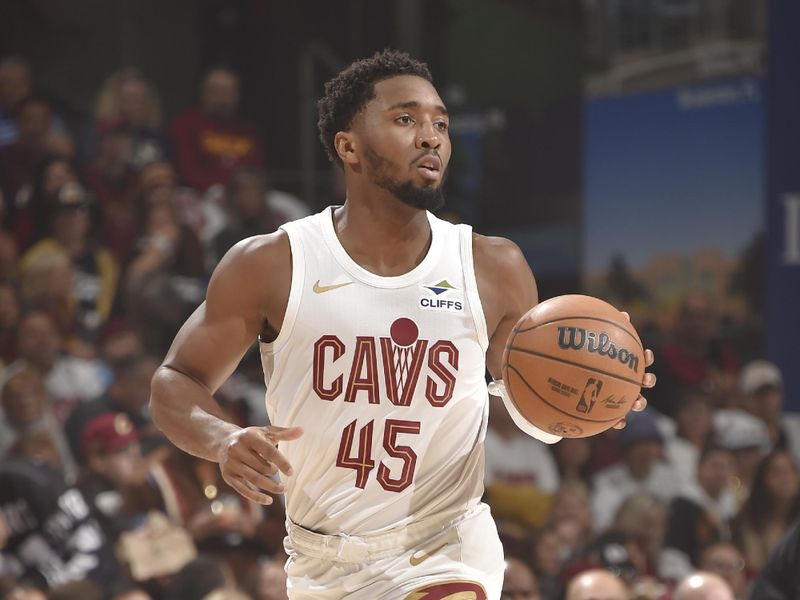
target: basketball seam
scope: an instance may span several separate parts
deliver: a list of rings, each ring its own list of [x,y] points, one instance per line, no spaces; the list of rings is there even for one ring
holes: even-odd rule
[[[603,322],[614,326],[620,329],[630,336],[640,349],[644,350],[640,340],[624,327],[613,321],[596,317],[586,316],[565,316],[567,317],[562,317],[548,321],[523,329],[515,329],[514,333],[524,333],[533,330],[537,328],[564,320],[581,319]]]
[[[518,347],[512,345],[508,349],[540,357],[549,359],[566,364],[583,368],[590,371],[601,374],[629,383],[642,387],[642,382],[637,381],[580,363],[571,361],[534,351]]]
[[[517,374],[529,390],[539,398],[544,403],[555,410],[571,418],[587,422],[600,424],[614,422],[621,420],[624,417],[616,417],[609,419],[591,419],[583,417],[580,417],[570,412],[564,410],[557,405],[550,402],[540,395],[527,381],[520,371],[512,365],[507,363],[505,368],[512,370],[517,373]],[[509,394],[515,406],[520,413],[524,414],[523,412],[514,400],[512,394]]]

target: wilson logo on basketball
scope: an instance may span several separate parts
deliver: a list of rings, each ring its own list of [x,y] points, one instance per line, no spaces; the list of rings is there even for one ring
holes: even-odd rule
[[[558,329],[558,344],[561,349],[586,350],[591,353],[595,353],[601,356],[606,356],[610,359],[617,360],[633,371],[638,372],[639,359],[637,355],[625,348],[617,347],[611,340],[608,334],[604,332],[599,333],[576,327],[560,327]]]

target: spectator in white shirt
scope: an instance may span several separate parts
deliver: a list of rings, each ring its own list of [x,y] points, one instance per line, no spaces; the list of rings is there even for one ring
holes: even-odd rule
[[[623,452],[622,461],[599,472],[594,477],[594,494],[592,500],[592,506],[596,530],[601,531],[609,526],[618,508],[628,496],[638,491],[649,492],[664,503],[668,503],[680,492],[681,482],[680,477],[674,467],[662,459],[663,447],[663,439],[652,412],[645,411],[628,417],[627,427],[620,431],[619,439]]]

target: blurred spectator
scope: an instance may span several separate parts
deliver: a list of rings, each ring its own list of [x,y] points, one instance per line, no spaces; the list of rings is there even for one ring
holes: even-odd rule
[[[562,483],[554,498],[549,521],[553,529],[557,534],[561,543],[561,555],[563,560],[569,560],[581,554],[590,541],[594,530],[588,489],[582,482],[575,480],[569,480]]]
[[[18,56],[8,56],[0,60],[0,148],[7,146],[15,142],[19,135],[18,124],[14,118],[26,100],[32,96],[33,88],[32,78],[29,65],[25,60]],[[57,116],[52,119],[51,132],[51,137],[54,142],[54,149],[65,143],[65,126]],[[65,146],[71,149],[71,141]]]
[[[174,152],[174,160],[181,179],[189,186],[199,191],[204,191],[217,184],[226,185],[237,168],[243,166],[264,167],[264,156],[260,137],[254,125],[238,116],[240,93],[239,77],[230,69],[218,67],[208,71],[204,77],[199,108],[192,109],[176,117],[168,128],[169,139]]]
[[[77,485],[92,508],[99,523],[112,542],[116,541],[123,531],[134,528],[141,516],[135,512],[133,497],[146,482],[147,466],[142,455],[139,443],[139,433],[125,413],[106,412],[93,418],[84,427],[81,433],[82,451],[86,466]]]
[[[554,459],[545,444],[525,434],[516,426],[498,397],[490,396],[491,407],[485,443],[485,480],[489,501],[500,516],[535,525],[543,524],[550,503],[536,502],[536,496],[554,494],[558,487],[558,475]]]
[[[284,567],[276,561],[267,559],[260,562],[253,572],[247,586],[247,591],[253,600],[288,600],[287,585],[287,576]]]
[[[772,448],[789,451],[796,459],[800,459],[800,418],[794,414],[787,414],[782,411],[784,399],[783,379],[779,368],[773,363],[763,360],[755,360],[747,364],[742,370],[739,382],[743,408],[763,421],[767,428]]]
[[[73,455],[84,464],[88,458],[84,453],[83,434],[88,423],[100,415],[111,413],[123,413],[137,431],[137,437],[143,437],[148,447],[153,445],[152,437],[157,436],[160,440],[160,435],[156,434],[147,412],[150,388],[150,381],[158,365],[157,360],[143,353],[121,356],[111,363],[111,381],[103,395],[95,400],[82,403],[73,410],[65,424],[65,430]]]
[[[675,591],[673,597],[674,600],[734,600],[734,596],[728,585],[722,578],[715,574],[704,572],[697,572],[688,576],[680,582]]]
[[[54,416],[52,401],[48,396],[41,374],[30,366],[21,365],[7,370],[2,388],[3,426],[0,447],[4,451],[26,435],[37,432],[46,432],[54,443],[59,465],[62,469],[66,482],[74,482],[77,472],[76,467],[61,425]]]
[[[257,169],[243,168],[234,173],[227,187],[226,202],[225,226],[215,237],[213,243],[214,254],[217,261],[237,242],[251,236],[272,232],[285,221],[272,211],[267,203],[268,187],[264,173]]]
[[[639,576],[653,576],[658,575],[658,567],[661,561],[666,529],[667,511],[666,506],[656,497],[646,492],[638,491],[629,495],[619,507],[608,530],[612,534],[616,534],[626,541],[626,547],[633,566]]]
[[[273,231],[282,224],[310,215],[310,209],[296,197],[285,192],[271,188],[265,173],[260,169],[249,167],[242,167],[234,173],[226,189],[225,195],[217,200],[205,203],[207,227],[204,235],[211,238],[212,254],[214,262],[218,261],[235,243],[244,238]]]
[[[794,521],[800,516],[800,474],[790,454],[784,451],[773,451],[762,460],[757,469],[749,496],[735,521],[735,538],[742,549],[748,566],[755,570],[759,570],[765,562],[769,554]]]
[[[658,379],[658,385],[649,392],[648,399],[652,406],[668,416],[674,416],[673,398],[677,398],[683,388],[698,388],[711,396],[716,406],[729,406],[735,397],[736,387],[735,383],[739,365],[731,347],[720,339],[718,329],[718,317],[708,299],[702,296],[691,295],[684,298],[678,309],[675,326],[671,338],[655,353],[658,358],[652,369]]]
[[[126,584],[121,586],[115,586],[121,589],[119,589],[112,595],[110,600],[153,600],[150,594],[143,589],[130,584],[131,585]]]
[[[540,596],[536,577],[525,563],[515,558],[507,558],[505,564],[504,580],[500,600],[539,600]]]
[[[90,515],[89,508],[79,490],[66,486],[59,473],[43,463],[23,458],[12,458],[0,463],[0,514],[9,528],[8,540],[2,550],[4,560],[16,564],[21,578],[49,587],[53,587],[89,577],[100,583],[114,580],[118,573],[117,565],[106,543],[104,534]]]
[[[36,165],[31,183],[29,196],[24,206],[18,208],[16,224],[14,230],[22,250],[26,250],[30,244],[49,234],[48,229],[52,208],[58,204],[59,194],[63,189],[73,191],[79,189],[75,186],[65,187],[69,184],[75,184],[79,183],[77,172],[72,162],[65,157],[54,155],[48,155]]]
[[[7,146],[16,140],[18,133],[14,115],[19,106],[31,93],[31,77],[28,64],[21,58],[14,56],[10,56],[0,60],[0,147]]]
[[[171,598],[183,600],[203,600],[214,591],[222,588],[231,590],[235,589],[235,582],[232,574],[225,564],[212,557],[201,555],[184,566],[175,576],[170,587]]]
[[[277,503],[267,508],[248,501],[231,489],[223,479],[217,465],[172,448],[165,459],[151,466],[149,474],[151,489],[145,508],[163,511],[173,522],[186,528],[194,539],[199,551],[223,557],[238,577],[242,577],[257,563],[260,556],[274,553],[280,549],[285,532],[283,508]]]
[[[119,277],[119,268],[116,261],[108,250],[95,242],[90,234],[89,206],[85,194],[78,184],[66,184],[59,191],[50,207],[49,236],[32,246],[23,256],[20,262],[20,270],[23,277],[30,266],[46,255],[66,252],[71,261],[74,278],[72,284],[72,305],[70,309],[73,315],[74,331],[66,331],[75,335],[69,341],[73,353],[91,356],[95,351],[85,343],[96,341],[100,328],[110,316]]]
[[[623,581],[619,578],[606,571],[597,569],[584,572],[574,577],[567,585],[566,600],[628,600],[628,591]]]
[[[564,438],[558,443],[550,446],[555,458],[559,478],[562,482],[571,481],[581,481],[588,484],[590,480],[589,473],[589,462],[592,451],[592,441],[587,438]]]
[[[758,465],[769,450],[770,444],[767,428],[761,420],[741,410],[716,410],[712,418],[715,431],[715,435],[721,446],[726,448],[732,452],[736,463],[736,476],[738,480],[738,487],[737,494],[740,504],[744,502],[749,494]]]
[[[698,462],[701,452],[713,437],[712,414],[712,409],[709,398],[702,392],[690,389],[681,394],[674,411],[674,417],[676,428],[675,435],[667,439],[665,446],[665,454],[667,459],[676,468],[683,482],[692,482],[696,480]]]
[[[3,596],[4,600],[48,600],[45,594],[39,588],[26,584],[15,586],[11,589]]]
[[[205,286],[205,268],[202,247],[197,237],[191,229],[181,222],[174,200],[172,188],[156,187],[145,197],[146,207],[145,230],[138,244],[138,253],[130,263],[126,276],[125,303],[131,323],[141,331],[147,350],[157,355],[164,354],[178,328],[204,298]]]
[[[216,208],[207,208],[215,203],[207,198],[216,196],[210,193],[202,196],[192,189],[184,186],[179,186],[176,173],[171,163],[165,160],[148,163],[141,169],[139,177],[139,185],[142,198],[139,203],[146,205],[149,198],[169,198],[176,212],[181,225],[187,227],[205,244],[211,235],[210,229],[220,225],[210,225],[209,219],[219,221],[222,217],[216,216],[220,210]]]
[[[22,302],[25,306],[46,312],[56,321],[58,328],[62,331],[69,332],[71,341],[74,328],[74,299],[73,294],[75,275],[70,258],[66,251],[54,246],[50,252],[41,252],[28,258],[20,278],[20,294]]]
[[[562,590],[560,578],[563,568],[563,559],[562,541],[557,530],[552,527],[541,529],[534,538],[531,564],[537,580],[541,597],[546,600],[560,598]]]
[[[737,600],[745,600],[749,595],[749,583],[747,577],[745,560],[740,550],[733,544],[729,542],[716,542],[703,549],[698,567],[702,570],[717,574],[727,582]]]
[[[153,85],[135,68],[123,68],[111,74],[104,82],[97,96],[94,112],[94,120],[90,130],[83,141],[82,156],[84,162],[90,162],[95,158],[96,150],[95,142],[98,138],[98,132],[111,123],[117,123],[125,128],[131,135],[129,159],[132,166],[137,169],[148,163],[165,158],[165,141],[162,134],[162,111],[157,92]]]
[[[613,516],[626,498],[636,491],[647,491],[666,504],[680,491],[681,482],[677,471],[662,459],[663,439],[652,413],[646,411],[629,415],[627,426],[619,434],[619,440],[623,450],[623,458],[621,463],[607,468],[594,475],[594,492],[592,500],[595,527],[597,531],[602,531],[611,523]]]
[[[667,529],[666,545],[669,549],[669,567],[662,564],[661,571],[671,579],[678,580],[688,575],[699,565],[700,551],[710,543],[731,538],[731,522],[738,510],[738,503],[731,485],[735,470],[734,459],[730,451],[721,447],[708,446],[701,456],[696,478],[671,504],[669,523]]]
[[[17,358],[16,347],[16,334],[21,311],[20,300],[17,287],[9,280],[0,279],[0,360],[3,366],[9,365]]]
[[[4,147],[0,147],[0,192],[3,198],[4,218],[7,227],[14,233],[21,249],[27,247],[33,240],[33,225],[30,221],[28,208],[31,197],[31,188],[37,165],[49,155],[71,156],[71,141],[66,134],[52,134],[52,113],[49,103],[42,98],[30,97],[24,101],[18,109],[16,118],[19,134],[16,142]]]
[[[98,141],[98,150],[95,159],[85,167],[84,176],[87,185],[96,199],[101,221],[101,239],[120,263],[124,263],[131,258],[133,247],[138,236],[141,223],[141,215],[138,205],[139,183],[138,174],[131,165],[131,158],[133,139],[131,133],[125,124],[119,121],[107,121],[97,125],[96,134]]]
[[[769,556],[753,586],[751,600],[796,600],[800,591],[800,541],[800,521],[796,521],[773,550]]]
[[[105,600],[105,595],[102,588],[92,580],[84,579],[85,580],[76,581],[62,585],[48,591],[47,600]]]
[[[98,362],[66,355],[62,353],[63,344],[61,336],[52,318],[48,313],[38,310],[31,310],[22,315],[18,329],[17,341],[18,363],[30,365],[43,376],[48,394],[52,399],[56,417],[61,424],[77,403],[98,397],[104,391],[105,385],[100,366]]]

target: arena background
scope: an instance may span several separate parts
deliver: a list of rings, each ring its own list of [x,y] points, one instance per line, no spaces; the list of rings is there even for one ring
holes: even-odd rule
[[[30,65],[35,91],[45,97],[78,146],[92,120],[98,91],[111,72],[135,66],[156,88],[166,122],[196,103],[203,75],[211,67],[223,65],[241,76],[241,114],[256,124],[265,148],[264,166],[269,186],[292,195],[313,211],[342,200],[340,182],[317,139],[315,103],[325,81],[353,59],[387,47],[406,50],[429,64],[450,111],[454,154],[447,190],[447,218],[470,223],[481,233],[510,237],[520,245],[534,270],[542,298],[581,291],[602,297],[630,311],[647,344],[657,348],[675,332],[684,300],[700,294],[710,302],[718,327],[714,334],[737,355],[736,378],[749,360],[768,359],[782,371],[783,410],[800,412],[800,169],[797,165],[800,135],[800,7],[781,0],[362,0],[3,0],[0,4],[0,57],[21,57]],[[163,346],[163,338],[147,347],[154,356]],[[125,322],[125,304],[114,315]],[[249,360],[241,370],[259,368]]]

